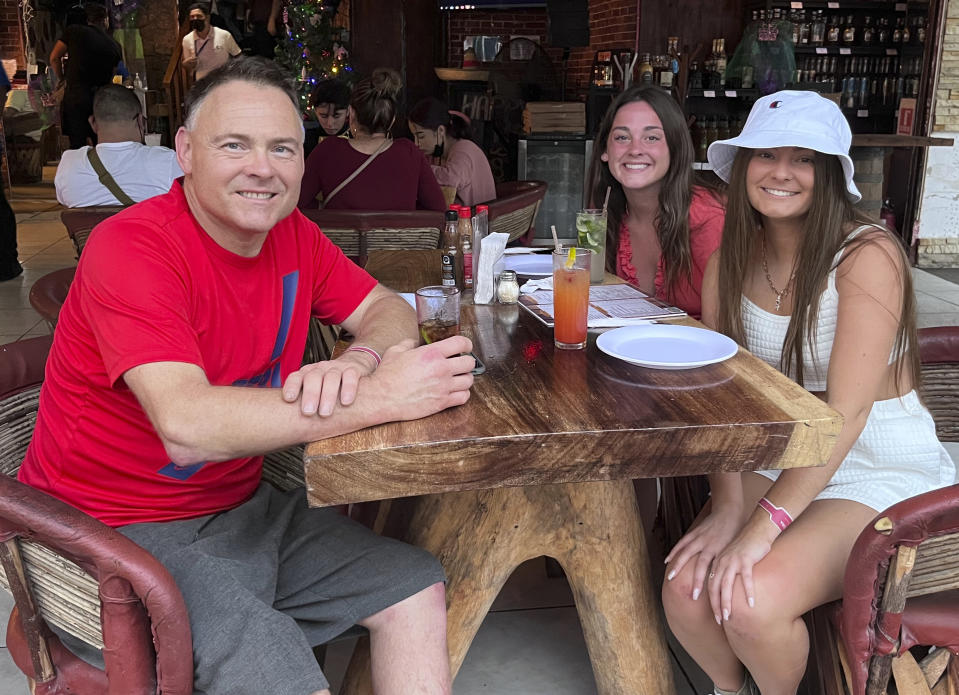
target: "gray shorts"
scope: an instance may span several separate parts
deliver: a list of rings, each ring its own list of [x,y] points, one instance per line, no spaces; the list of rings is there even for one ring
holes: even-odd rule
[[[251,500],[227,512],[182,521],[128,525],[117,530],[151,552],[171,572],[188,606],[193,637],[195,694],[306,695],[329,686],[310,649],[330,640],[360,621],[446,578],[438,560],[425,551],[378,535],[330,509],[308,508],[303,488],[286,493],[262,483]]]

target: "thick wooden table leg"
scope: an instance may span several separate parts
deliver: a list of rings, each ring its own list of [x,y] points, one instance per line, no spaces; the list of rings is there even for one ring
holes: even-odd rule
[[[646,543],[631,481],[610,481],[557,486],[563,489],[568,508],[565,524],[568,542],[556,545],[553,555],[563,566],[573,592],[600,695],[674,695],[675,691],[665,635],[657,607],[659,599],[651,578]]]
[[[553,556],[564,566],[573,589],[600,695],[675,695],[664,632],[656,610],[657,597],[650,578],[645,541],[631,481],[532,486],[428,496],[418,499],[405,533],[398,534],[403,540],[430,550],[440,559],[447,573],[448,635],[451,671],[455,677],[473,639],[497,594],[514,569],[525,560],[543,555]],[[355,653],[341,695],[368,695],[368,657]]]

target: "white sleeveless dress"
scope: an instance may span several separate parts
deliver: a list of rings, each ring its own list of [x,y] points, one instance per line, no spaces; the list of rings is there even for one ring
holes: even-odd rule
[[[954,483],[957,479],[956,466],[938,440],[933,420],[914,390],[902,397],[875,402],[860,436],[827,485],[814,499],[847,499],[862,503],[879,512],[904,499]],[[806,345],[803,364],[804,386],[808,391],[825,392],[827,374],[838,314],[838,294],[835,283],[836,269],[843,250],[836,257],[821,299],[812,355]],[[775,368],[780,369],[782,349],[790,318],[766,312],[743,295],[742,312],[747,350]],[[761,475],[776,481],[781,471],[757,471]],[[853,231],[848,238],[852,238],[870,226],[866,225]]]

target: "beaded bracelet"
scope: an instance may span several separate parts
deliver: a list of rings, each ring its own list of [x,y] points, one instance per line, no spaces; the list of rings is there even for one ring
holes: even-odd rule
[[[777,506],[764,497],[759,500],[758,505],[768,513],[772,522],[782,531],[786,529],[793,521],[792,517],[784,508]]]
[[[379,366],[382,360],[378,352],[371,348],[366,346],[361,346],[355,345],[347,348],[346,352],[354,351],[366,354],[373,358],[375,362],[375,367]]]

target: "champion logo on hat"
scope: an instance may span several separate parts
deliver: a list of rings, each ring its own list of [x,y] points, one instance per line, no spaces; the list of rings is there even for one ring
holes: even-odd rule
[[[781,100],[777,100],[770,103],[769,106],[770,109],[775,109],[780,107],[783,102]]]

